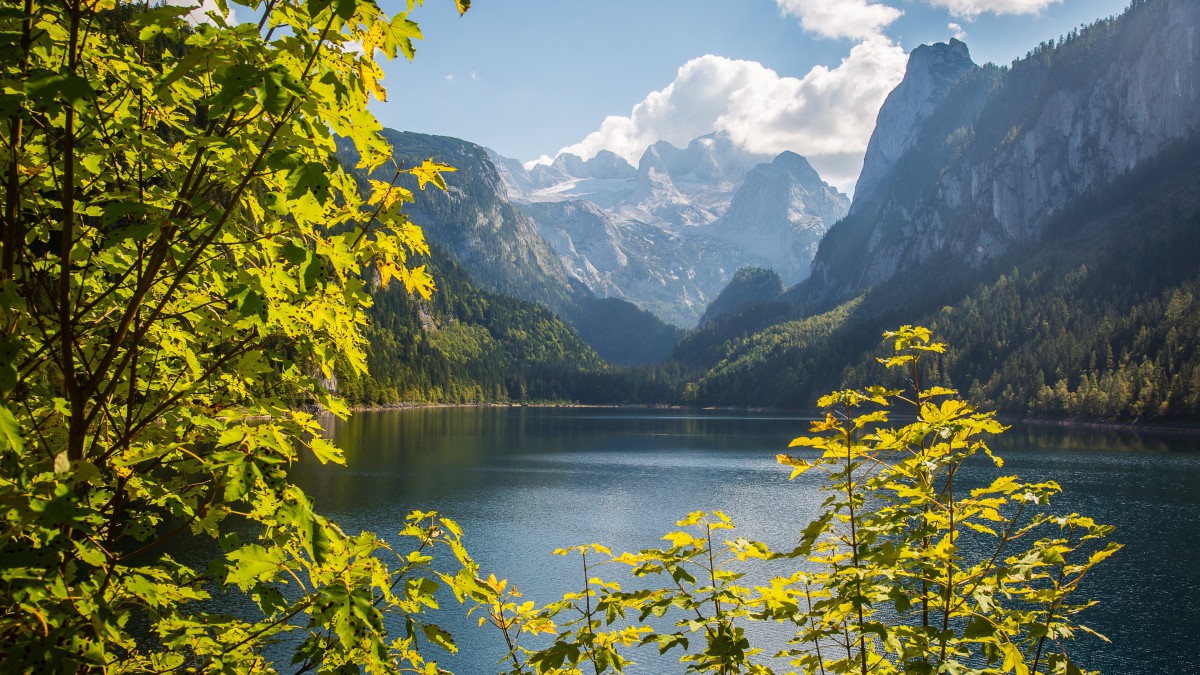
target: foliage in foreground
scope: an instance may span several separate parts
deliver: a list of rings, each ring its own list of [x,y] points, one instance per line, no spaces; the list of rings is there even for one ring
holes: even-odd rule
[[[352,138],[369,169],[388,155],[365,102],[383,96],[375,54],[410,56],[418,29],[403,12],[387,17],[369,0],[249,3],[260,22],[233,26],[217,14],[192,27],[180,8],[4,0],[2,124],[3,231],[0,235],[0,649],[6,670],[146,672],[299,670],[437,673],[433,646],[454,651],[454,639],[429,619],[444,584],[504,631],[516,672],[621,671],[636,644],[686,650],[681,661],[698,672],[771,672],[745,630],[751,620],[793,624],[797,640],[783,657],[807,672],[1076,672],[1060,645],[1077,630],[1067,598],[1084,575],[1115,547],[1092,547],[1107,529],[1079,516],[1030,515],[1058,490],[1054,484],[1024,485],[1009,477],[965,493],[954,478],[968,456],[987,450],[976,438],[1000,427],[939,389],[916,391],[917,423],[888,432],[885,408],[899,394],[882,390],[837,393],[823,402],[836,409],[805,442],[816,455],[782,460],[799,471],[820,470],[830,477],[827,507],[794,551],[776,552],[742,538],[720,545],[714,534],[731,526],[721,514],[692,514],[662,549],[610,557],[643,581],[671,580],[630,592],[592,575],[604,547],[582,547],[585,587],[542,609],[516,602],[504,582],[480,576],[453,521],[417,512],[398,527],[404,546],[392,546],[370,533],[351,535],[315,512],[312,500],[288,481],[287,470],[300,452],[342,461],[304,406],[315,402],[344,415],[345,407],[319,385],[338,367],[363,370],[364,269],[427,293],[431,279],[408,258],[428,250],[421,234],[400,212],[410,192],[380,180],[365,200],[333,158],[333,132]],[[799,560],[797,573],[753,588],[741,586],[737,564],[758,560]],[[919,329],[897,334],[903,366],[934,347]],[[440,186],[442,166],[425,163],[403,170]],[[554,635],[548,648],[523,648],[521,631]],[[222,612],[212,598],[215,589],[244,601],[236,611]],[[990,556],[964,544],[969,537],[993,543]]]
[[[1083,579],[1120,546],[1103,541],[1112,529],[1080,514],[1054,515],[1048,506],[1060,489],[1056,482],[1024,483],[1011,474],[972,484],[968,464],[1004,466],[988,447],[985,439],[1004,430],[991,413],[978,412],[946,388],[921,386],[921,357],[946,350],[923,328],[905,327],[885,335],[896,351],[883,364],[908,373],[911,392],[873,388],[833,392],[819,401],[827,415],[791,445],[809,452],[778,457],[796,476],[820,471],[827,496],[820,515],[806,527],[793,551],[772,552],[762,543],[735,536],[729,519],[721,513],[692,513],[664,538],[665,548],[617,555],[595,543],[558,552],[582,556],[584,586],[542,609],[520,602],[500,583],[476,599],[485,620],[504,632],[512,673],[623,672],[635,647],[655,646],[663,654],[679,648],[686,672],[770,674],[785,668],[804,673],[915,674],[1084,674],[1068,654],[1071,641],[1078,633],[1096,634],[1076,620],[1079,612],[1094,603],[1071,598]],[[751,642],[755,621],[783,624],[795,637],[776,655]],[[633,591],[597,574],[607,564],[629,568]],[[785,575],[756,574],[752,563],[783,562],[794,561],[795,571]],[[521,633],[554,633],[550,646],[524,647]],[[895,428],[889,418],[911,409],[915,421]]]
[[[314,511],[312,501],[288,481],[287,469],[302,451],[336,463],[342,459],[305,408],[315,402],[343,416],[346,408],[319,385],[337,366],[364,371],[363,310],[369,303],[363,269],[427,295],[433,280],[409,258],[429,252],[421,232],[400,211],[413,194],[386,181],[374,182],[366,199],[334,159],[334,133],[351,139],[369,169],[389,157],[367,98],[385,98],[377,57],[411,56],[419,30],[403,10],[389,17],[371,0],[269,0],[236,6],[251,22],[232,25],[224,0],[204,20],[187,19],[189,8],[78,0],[3,0],[0,15],[0,134],[0,223],[0,651],[6,672],[264,671],[273,642],[288,640],[297,670],[433,671],[427,643],[454,646],[427,618],[439,580],[473,586],[476,578],[454,523],[421,512],[396,525],[407,545],[395,549],[372,534],[349,535]],[[442,187],[444,166],[426,162],[396,171]],[[211,593],[239,588],[245,601],[235,616],[220,612]],[[456,571],[443,575],[431,569],[432,549],[447,546]]]

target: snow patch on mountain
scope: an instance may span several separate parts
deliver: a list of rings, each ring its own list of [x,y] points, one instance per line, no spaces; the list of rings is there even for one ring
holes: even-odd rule
[[[683,149],[662,141],[647,147],[636,168],[612,152],[602,152],[587,161],[569,153],[527,170],[520,162],[489,153],[512,200],[530,215],[539,231],[571,275],[599,296],[624,298],[676,325],[693,326],[709,303],[741,267],[756,266],[773,269],[790,284],[806,277],[820,235],[846,213],[850,200],[820,178],[804,158],[788,151],[776,157],[749,152],[732,142],[727,134],[715,133],[695,139]]]

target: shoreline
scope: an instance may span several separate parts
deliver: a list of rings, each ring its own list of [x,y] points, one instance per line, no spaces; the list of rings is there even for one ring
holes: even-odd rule
[[[1112,421],[1077,419],[1024,418],[1017,421],[1023,424],[1033,426],[1099,430],[1104,431],[1122,431],[1140,433],[1159,433],[1181,435],[1200,435],[1200,423],[1178,422],[1165,422],[1161,423],[1133,421]]]
[[[585,404],[570,402],[529,402],[433,403],[405,402],[393,404],[366,406],[358,405],[349,407],[352,413],[431,408],[563,408],[629,410],[690,410],[694,411],[781,414],[801,416],[819,415],[818,411],[781,409],[749,406],[745,407],[693,406],[677,404]],[[1024,418],[1012,418],[1013,422],[1032,426],[1146,433],[1159,433],[1200,436],[1200,422],[1155,422],[1075,419],[1063,419],[1028,417]]]

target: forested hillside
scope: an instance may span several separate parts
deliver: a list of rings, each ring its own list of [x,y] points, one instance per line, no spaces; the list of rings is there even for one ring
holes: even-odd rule
[[[690,402],[707,405],[764,405],[803,409],[831,382],[854,384],[881,380],[884,369],[875,362],[877,334],[888,327],[910,322],[928,325],[955,348],[936,361],[935,371],[978,403],[1025,416],[1065,416],[1103,419],[1200,420],[1200,264],[1200,142],[1184,143],[1104,189],[1084,195],[1050,221],[1042,241],[1019,248],[979,269],[947,256],[934,258],[831,310],[806,317],[799,306],[781,301],[729,317],[690,335],[676,351],[677,358],[697,365],[707,360],[713,365],[690,389]]]
[[[926,324],[955,348],[932,364],[937,374],[979,403],[1024,416],[1135,420],[1200,420],[1200,158],[1197,122],[1182,113],[1196,104],[1186,84],[1195,77],[1196,47],[1181,48],[1174,39],[1197,20],[1195,8],[1178,0],[1136,2],[1125,14],[1047,42],[1010,67],[974,66],[962,42],[920,48],[905,80],[881,113],[858,202],[822,241],[815,277],[784,292],[775,273],[744,269],[709,308],[700,325],[674,344],[679,333],[623,301],[599,299],[568,280],[530,223],[503,195],[498,174],[482,148],[454,139],[386,132],[397,160],[412,165],[428,150],[462,166],[446,193],[419,194],[414,216],[445,249],[435,252],[432,270],[440,288],[428,302],[391,290],[378,292],[369,328],[371,377],[341,376],[340,389],[360,403],[568,400],[586,403],[628,403],[807,408],[828,388],[878,381],[888,376],[875,361],[879,333],[904,324]],[[552,307],[559,317],[524,301],[495,294],[501,288]],[[663,366],[615,367],[610,364],[664,360]]]
[[[375,291],[366,329],[368,374],[365,378],[347,370],[338,373],[336,387],[350,402],[362,405],[388,405],[402,403],[459,403],[545,401],[584,401],[592,403],[627,403],[675,399],[682,376],[677,366],[624,367],[609,365],[568,326],[547,309],[533,303],[482,290],[442,250],[434,246],[428,267],[438,286],[428,301],[393,285]]]
[[[585,285],[570,277],[528,216],[509,201],[496,169],[482,147],[459,139],[385,129],[382,134],[390,146],[392,163],[369,174],[354,168],[359,158],[349,138],[338,139],[338,158],[365,191],[369,186],[368,178],[390,182],[397,167],[413,167],[433,156],[457,169],[445,175],[447,190],[421,190],[413,177],[400,175],[397,184],[411,191],[415,199],[408,213],[429,241],[440,246],[445,258],[466,269],[475,288],[543,305],[577,331],[582,339],[610,363],[635,366],[664,360],[683,331],[623,300],[598,298]]]

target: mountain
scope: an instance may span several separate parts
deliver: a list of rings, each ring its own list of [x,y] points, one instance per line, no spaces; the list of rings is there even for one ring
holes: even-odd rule
[[[729,207],[721,217],[704,228],[711,237],[766,263],[766,267],[778,272],[786,284],[793,284],[807,277],[811,262],[828,227],[847,213],[847,198],[824,182],[806,159],[792,152],[783,152],[768,164],[760,164],[750,171],[742,185],[733,195]]]
[[[783,281],[774,270],[762,268],[749,267],[738,270],[729,283],[706,309],[698,325],[703,326],[720,317],[725,316],[753,305],[775,301],[782,293],[784,289]]]
[[[497,170],[481,147],[457,139],[384,129],[383,136],[392,145],[393,158],[400,167],[412,167],[431,157],[458,170],[446,176],[448,190],[418,190],[409,176],[402,177],[402,182],[413,191],[417,201],[406,210],[412,221],[421,226],[427,239],[442,246],[461,266],[469,270],[473,280],[485,289],[540,303],[556,312],[562,312],[572,301],[568,277],[558,258],[546,244],[527,215],[508,201]],[[338,142],[338,157],[344,166],[354,166],[359,158],[349,138]],[[392,170],[386,165],[370,177],[379,180],[390,180]]]
[[[659,362],[668,355],[680,333],[653,315],[630,305],[618,311],[606,303],[603,307],[610,322],[597,322],[589,318],[599,298],[567,272],[530,217],[511,203],[501,178],[524,168],[512,162],[495,164],[482,147],[459,139],[384,129],[384,136],[392,146],[393,158],[400,167],[414,166],[431,157],[458,169],[445,175],[448,188],[419,190],[411,176],[401,175],[399,183],[413,192],[415,201],[406,211],[413,222],[421,226],[427,239],[441,248],[481,290],[540,304],[575,328],[586,343],[595,346],[602,357],[614,364],[631,365]],[[347,138],[338,140],[338,160],[348,167],[356,166],[359,156]],[[396,169],[384,167],[369,177],[390,182]],[[359,182],[368,179],[360,170],[350,170]]]
[[[975,266],[1006,253],[1016,245],[1039,240],[1051,219],[1083,194],[1100,189],[1170,147],[1200,131],[1200,42],[1193,37],[1200,22],[1200,3],[1175,0],[1136,3],[1120,20],[1106,20],[1041,47],[1008,68],[972,68],[962,43],[917,49],[902,83],[882,107],[854,204],[848,217],[831,229],[816,255],[806,293],[817,299],[843,299],[943,253]],[[962,75],[947,87],[955,71]]]
[[[410,294],[398,283],[384,289],[376,288],[364,333],[368,340],[368,375],[339,371],[336,382],[341,394],[353,403],[373,405],[420,402],[457,403],[577,399],[577,380],[606,367],[599,355],[579,338],[578,334],[542,306],[480,289],[440,246],[434,245],[428,265],[439,287],[428,301]]]
[[[906,77],[881,110],[853,207],[821,240],[810,277],[777,298],[720,316],[688,334],[673,353],[678,360],[706,370],[688,388],[692,404],[757,405],[804,408],[829,389],[885,380],[876,359],[879,333],[902,324],[924,323],[953,346],[950,352],[930,361],[936,380],[967,392],[973,401],[1017,415],[1200,421],[1200,269],[1194,253],[1200,249],[1200,39],[1200,4],[1189,0],[1139,0],[1119,17],[1105,19],[1041,46],[1009,67],[974,66],[961,43],[918,48],[910,60]]]
[[[427,262],[439,288],[428,301],[408,293],[400,284],[375,289],[364,332],[367,342],[368,375],[341,368],[332,383],[352,403],[363,405],[388,405],[402,403],[465,403],[527,401],[577,401],[606,404],[675,399],[679,394],[671,387],[682,380],[677,372],[659,367],[637,369],[613,367],[580,338],[580,333],[540,305],[480,289],[444,249],[434,244]],[[637,324],[627,314],[639,310],[616,300],[596,300],[602,307],[589,307],[588,316],[612,325]],[[639,348],[638,341],[651,342],[662,337],[646,331],[616,346],[622,349]]]
[[[694,323],[695,308],[704,306],[708,299],[706,288],[720,288],[727,280],[727,269],[720,264],[700,264],[704,261],[719,259],[723,254],[721,243],[713,238],[661,227],[638,220],[619,220],[609,212],[589,200],[528,202],[521,206],[531,217],[549,246],[557,253],[568,274],[600,297],[618,298],[634,303],[678,326]]]
[[[682,149],[662,140],[645,149],[636,169],[612,153],[602,152],[586,161],[572,154],[562,154],[550,165],[538,165],[527,171],[517,162],[491,153],[492,162],[506,169],[501,174],[511,198],[529,215],[570,276],[602,297],[623,298],[677,325],[694,325],[708,304],[742,266],[759,266],[774,269],[790,283],[805,278],[818,240],[829,225],[847,213],[848,199],[822,180],[804,158],[789,151],[775,157],[748,152],[734,144],[726,134],[718,133],[695,139]]]
[[[922,124],[946,98],[947,91],[964,75],[976,69],[966,44],[956,39],[952,39],[947,43],[920,46],[913,50],[908,60],[904,79],[887,97],[878,114],[876,123],[864,160],[864,164],[855,188],[855,203],[851,205],[851,213],[860,210],[863,204],[878,201],[878,191],[901,156],[916,144],[918,132]]]

